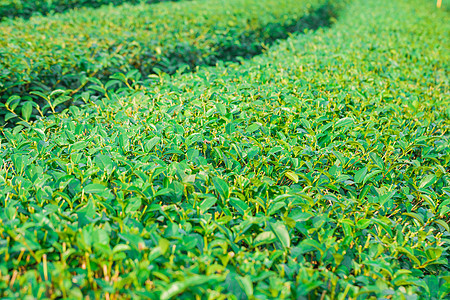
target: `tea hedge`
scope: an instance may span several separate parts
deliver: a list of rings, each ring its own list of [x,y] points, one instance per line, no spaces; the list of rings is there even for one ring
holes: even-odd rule
[[[450,291],[450,169],[450,109],[448,73],[450,25],[447,12],[436,10],[434,1],[408,0],[352,0],[332,29],[292,37],[252,60],[214,68],[200,68],[196,73],[154,76],[146,80],[135,74],[113,76],[126,79],[126,87],[109,89],[100,82],[95,91],[105,91],[103,96],[83,94],[86,106],[71,108],[36,122],[22,121],[18,127],[2,129],[0,179],[0,295],[5,298],[67,298],[234,299],[446,299]]]
[[[72,95],[87,83],[87,77],[106,79],[117,71],[128,72],[136,69],[143,75],[161,72],[172,73],[181,67],[188,66],[192,68],[201,64],[214,65],[220,60],[236,60],[236,57],[250,57],[261,52],[265,45],[281,38],[286,38],[289,32],[317,27],[328,23],[333,10],[326,0],[313,0],[309,1],[285,0],[281,6],[277,0],[201,0],[172,3],[161,3],[153,5],[131,5],[127,4],[117,7],[105,7],[95,10],[81,10],[45,18],[34,18],[28,21],[18,20],[0,25],[0,102],[4,104],[11,95],[22,97],[16,110],[20,112],[25,101],[33,101],[42,104],[42,98],[31,92],[43,93],[45,98],[52,90],[61,88]]]
[[[2,0],[0,3],[0,20],[7,18],[14,18],[19,17],[28,19],[33,15],[39,14],[46,15],[53,13],[59,13],[76,8],[89,7],[97,8],[103,5],[118,5],[126,2],[136,4],[144,2],[147,3],[153,3],[165,1],[170,1],[168,0],[40,0],[36,1],[24,0]]]

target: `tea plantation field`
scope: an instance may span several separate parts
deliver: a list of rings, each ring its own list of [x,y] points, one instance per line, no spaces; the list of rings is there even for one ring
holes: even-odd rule
[[[264,47],[278,39],[288,37],[289,33],[328,24],[333,14],[332,4],[322,0],[284,0],[282,7],[277,0],[202,0],[198,1],[167,2],[156,5],[139,4],[141,5],[105,6],[97,10],[93,9],[75,10],[49,18],[37,17],[29,21],[21,20],[0,24],[0,65],[4,67],[0,72],[0,102],[4,103],[11,96],[23,96],[16,110],[20,111],[27,101],[31,101],[24,110],[28,111],[33,103],[45,104],[42,94],[49,95],[53,90],[62,89],[66,92],[58,102],[70,99],[71,104],[79,99],[77,92],[82,90],[90,79],[100,79],[104,81],[117,72],[126,73],[137,69],[144,76],[161,72],[172,73],[178,70],[194,69],[197,65],[215,65],[219,61],[237,61],[238,57],[247,58],[260,53]],[[0,118],[11,118],[3,113]]]
[[[196,0],[158,3],[130,3],[78,9],[27,19],[3,20],[0,27],[0,299],[447,299],[450,295],[450,19],[447,1],[440,10],[432,0]]]

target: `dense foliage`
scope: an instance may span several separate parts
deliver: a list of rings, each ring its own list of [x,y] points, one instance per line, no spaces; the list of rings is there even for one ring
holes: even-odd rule
[[[99,82],[81,96],[87,105],[75,106],[32,123],[24,118],[16,128],[2,128],[0,151],[0,295],[5,298],[42,297],[78,298],[82,296],[166,299],[175,298],[248,299],[445,299],[450,293],[450,104],[448,74],[450,25],[448,13],[436,9],[432,0],[355,0],[348,3],[332,28],[290,37],[263,55],[242,63],[200,68],[196,73],[142,77],[139,72],[117,75],[108,83]]]
[[[33,15],[40,14],[47,15],[51,13],[60,13],[72,9],[86,7],[99,7],[103,5],[118,5],[127,2],[132,4],[136,4],[144,2],[147,3],[153,3],[165,1],[170,1],[168,0],[36,0],[0,0],[0,21],[4,18],[14,18],[18,17],[25,18],[29,18]]]
[[[325,0],[313,0],[309,1],[285,0],[281,6],[277,0],[201,0],[131,6],[127,4],[117,7],[108,6],[95,10],[81,10],[61,15],[55,15],[50,19],[42,17],[26,21],[20,20],[0,25],[0,104],[13,95],[23,97],[16,104],[15,111],[21,114],[25,103],[33,100],[24,108],[26,112],[37,103],[45,103],[39,93],[48,94],[51,90],[63,88],[65,92],[64,96],[76,94],[87,82],[87,77],[106,78],[115,72],[137,70],[144,76],[161,71],[171,73],[180,68],[187,66],[191,68],[202,64],[215,65],[218,60],[236,60],[236,57],[249,57],[261,52],[265,43],[270,43],[277,39],[287,37],[289,33],[307,28],[316,27],[328,22],[331,11]],[[63,98],[58,101],[68,100]]]

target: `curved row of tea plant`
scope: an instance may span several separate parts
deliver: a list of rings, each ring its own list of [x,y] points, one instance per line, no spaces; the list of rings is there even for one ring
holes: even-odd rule
[[[436,10],[433,1],[409,0],[359,0],[352,2],[332,29],[290,38],[264,55],[238,65],[201,68],[197,73],[172,76],[161,74],[157,82],[129,78],[126,88],[107,91],[103,97],[83,95],[88,104],[83,107],[72,106],[64,112],[30,124],[24,121],[15,129],[3,128],[0,152],[0,294],[7,298],[35,297],[106,298],[192,299],[201,294],[215,299],[444,299],[450,292],[450,169],[450,117],[449,84],[447,75],[450,24],[447,14]]]
[[[177,1],[175,0],[36,0],[2,0],[0,3],[0,20],[7,18],[14,18],[19,17],[28,19],[33,15],[39,14],[46,15],[53,13],[59,13],[76,8],[89,7],[97,8],[103,5],[118,5],[126,2],[136,4],[144,2],[147,3],[153,3],[165,1]]]
[[[118,71],[126,72],[137,69],[143,75],[161,71],[171,73],[183,66],[214,65],[220,60],[236,60],[236,57],[250,57],[261,52],[265,43],[270,43],[280,38],[286,38],[289,32],[320,26],[328,23],[332,11],[326,0],[313,0],[309,1],[285,0],[281,6],[277,0],[199,0],[193,1],[132,6],[127,4],[117,7],[105,7],[95,10],[82,10],[46,18],[34,18],[28,21],[15,21],[8,24],[0,25],[0,102],[4,103],[12,94],[23,97],[15,109],[19,114],[26,100],[42,99],[35,94],[30,95],[30,91],[36,91],[45,95],[54,89],[72,89],[71,95],[87,82],[87,77],[105,78]]]

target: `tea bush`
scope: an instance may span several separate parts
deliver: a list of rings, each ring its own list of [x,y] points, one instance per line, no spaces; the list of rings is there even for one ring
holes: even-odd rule
[[[314,28],[328,23],[333,11],[326,0],[313,0],[309,1],[285,0],[281,6],[277,0],[202,0],[173,3],[162,3],[154,5],[140,5],[132,6],[128,4],[118,7],[104,7],[97,10],[81,10],[45,18],[34,18],[28,21],[19,20],[0,25],[0,102],[4,104],[11,95],[22,96],[21,100],[16,108],[17,113],[21,113],[23,104],[29,100],[42,105],[42,97],[30,92],[38,92],[47,96],[54,89],[63,89],[72,96],[88,82],[87,77],[106,79],[115,72],[137,70],[143,75],[161,72],[172,73],[181,67],[194,67],[201,64],[214,65],[220,60],[234,60],[238,57],[248,58],[261,52],[265,44],[287,37],[289,32],[300,31],[306,28]]]
[[[36,1],[24,0],[0,0],[0,21],[4,18],[14,18],[19,17],[29,19],[32,15],[39,14],[47,15],[53,13],[60,13],[71,9],[85,7],[92,7],[96,8],[105,5],[118,5],[126,2],[136,4],[143,2],[148,3],[154,3],[164,1],[170,1],[168,0],[40,0]]]
[[[433,1],[411,0],[353,0],[332,28],[290,38],[250,61],[170,76],[164,73],[143,79],[137,72],[113,76],[115,81],[124,81],[122,86],[98,83],[91,90],[102,95],[84,92],[84,107],[72,106],[62,112],[35,122],[22,120],[16,128],[3,128],[0,152],[0,288],[2,298],[34,297],[90,298],[211,299],[445,299],[450,293],[450,173],[450,108],[448,75],[450,24],[447,13],[437,10]]]

